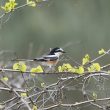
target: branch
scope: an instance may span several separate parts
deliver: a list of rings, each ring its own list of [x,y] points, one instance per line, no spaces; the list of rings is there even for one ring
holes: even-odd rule
[[[106,98],[97,99],[94,101],[95,100],[90,100],[79,102],[77,102],[73,104],[59,104],[61,103],[51,106],[48,107],[43,109],[44,110],[48,110],[59,106],[66,107],[73,107],[80,106],[80,105],[89,103],[93,102],[102,101],[106,101],[110,100],[110,97]],[[39,108],[38,110],[40,110]]]
[[[9,88],[4,87],[0,87],[0,90],[8,91],[12,91],[12,89]],[[15,90],[17,92],[26,92],[26,90],[15,88],[13,88],[14,91]]]
[[[90,61],[90,63],[92,63],[106,55],[109,54],[110,50],[110,49],[108,50],[103,54]]]
[[[17,91],[14,90],[11,86],[4,82],[5,81],[0,80],[0,82],[10,89],[19,99],[20,97],[21,102],[25,104],[28,109],[28,110],[32,110],[31,109],[27,102],[19,95]],[[8,109],[7,108],[7,110],[8,110]]]

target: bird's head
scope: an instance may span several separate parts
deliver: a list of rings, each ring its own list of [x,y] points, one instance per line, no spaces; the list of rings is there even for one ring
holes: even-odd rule
[[[57,47],[52,49],[51,50],[49,54],[50,55],[57,55],[58,57],[64,53],[66,52],[61,48]]]

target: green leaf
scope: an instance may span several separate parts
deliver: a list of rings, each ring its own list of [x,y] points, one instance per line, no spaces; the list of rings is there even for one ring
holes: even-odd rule
[[[33,68],[30,70],[31,74],[32,75],[36,75],[33,73],[43,73],[44,72],[41,66],[40,65],[35,68]]]
[[[62,67],[63,66],[59,66],[58,69],[59,72],[63,72]]]
[[[11,10],[15,10],[14,9],[17,4],[15,0],[8,0],[10,1],[6,2],[4,6],[1,6],[2,9],[7,13],[13,11]]]
[[[84,58],[82,60],[82,65],[86,65],[84,64],[89,63],[90,59],[90,57],[87,53]]]
[[[27,0],[27,2],[28,6],[35,7],[36,7],[36,2],[33,0]]]
[[[37,106],[35,105],[33,105],[32,110],[38,110]]]
[[[103,49],[102,49],[98,51],[99,55],[104,54],[107,52]]]
[[[99,63],[93,63],[89,68],[88,66],[88,71],[91,72],[100,71],[101,69],[101,67]]]
[[[96,92],[93,92],[92,95],[94,100],[98,99],[97,98],[97,96]]]
[[[75,68],[70,65],[72,64],[66,63],[67,64],[64,63],[63,65],[58,67],[58,71],[61,72],[75,72]]]
[[[7,78],[9,77],[4,76],[1,80],[6,81],[10,80]]]
[[[27,66],[24,64],[26,63],[20,62],[16,63],[13,65],[13,70],[18,70],[22,72],[26,72]]]
[[[78,66],[80,67],[76,68],[75,72],[79,74],[83,74],[84,72],[84,67],[82,66]]]
[[[24,92],[20,94],[22,98],[23,97],[27,97],[27,93]]]
[[[42,82],[41,85],[41,87],[45,88],[44,87],[46,86],[44,82]]]

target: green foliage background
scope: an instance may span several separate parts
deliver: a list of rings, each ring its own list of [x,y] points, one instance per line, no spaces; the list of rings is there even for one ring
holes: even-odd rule
[[[109,3],[110,5],[110,0],[50,0],[45,4],[43,4],[35,8],[31,7],[25,7],[18,10],[14,12],[11,16],[11,17],[7,23],[3,24],[2,29],[0,29],[0,50],[12,50],[16,51],[19,56],[24,58],[25,57],[33,57],[38,56],[43,53],[49,50],[48,49],[48,48],[57,46],[62,47],[68,52],[70,56],[72,56],[77,59],[79,59],[87,53],[91,54],[94,56],[95,54],[100,48],[109,49],[110,35],[110,30],[109,32],[110,26],[110,11],[109,13],[110,8]],[[15,0],[19,3],[23,4],[27,1],[25,0]]]
[[[110,0],[48,0],[48,2],[39,6],[34,8],[32,7],[28,7],[28,6],[15,11],[11,16],[9,20],[9,21],[2,25],[2,27],[0,30],[0,52],[3,50],[9,50],[17,52],[18,56],[20,56],[20,58],[33,58],[41,55],[49,50],[49,48],[58,46],[64,48],[64,49],[69,55],[70,56],[77,61],[81,61],[83,56],[87,53],[94,58],[99,55],[98,54],[98,50],[102,48],[106,50],[110,48]],[[67,95],[71,100],[76,99],[75,102],[77,102],[82,99],[84,98],[78,94],[77,91],[74,93],[70,91]],[[109,58],[110,57],[106,57],[105,61],[104,59],[100,64],[104,65],[105,64],[110,63]],[[26,0],[15,0],[19,3],[21,3],[21,5],[25,4]],[[51,77],[45,76],[47,81],[53,81],[52,76]],[[3,57],[3,59],[8,59],[6,58],[11,56],[8,54],[6,57],[4,56],[0,56],[0,60]],[[93,80],[90,88],[94,87],[96,89],[94,82]],[[109,86],[109,83],[107,83],[106,86]],[[74,97],[75,98],[71,97],[75,93]],[[7,17],[3,19],[4,21]],[[99,96],[101,94],[101,90],[100,92]]]

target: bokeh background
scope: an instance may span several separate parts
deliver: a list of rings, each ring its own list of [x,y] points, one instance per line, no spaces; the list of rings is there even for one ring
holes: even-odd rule
[[[110,5],[110,0],[48,0],[48,2],[44,3],[39,6],[34,8],[32,7],[25,7],[15,11],[11,16],[9,20],[4,24],[3,24],[1,29],[0,30],[0,50],[9,50],[17,52],[18,56],[22,58],[32,58],[36,56],[38,56],[48,51],[49,49],[50,48],[58,46],[64,48],[68,53],[71,56],[77,60],[81,59],[87,52],[89,54],[96,58],[97,52],[99,49],[104,48],[105,50],[110,48],[109,44],[110,40],[110,8],[109,3]],[[22,5],[27,1],[25,0],[15,0]],[[5,17],[4,20],[6,19]]]
[[[49,49],[49,48],[58,47],[62,47],[72,59],[75,59],[76,61],[81,63],[82,58],[87,52],[92,58],[96,58],[98,56],[98,52],[102,47],[106,50],[110,48],[110,0],[48,0],[47,2],[43,3],[36,7],[35,8],[27,6],[17,10],[13,12],[9,20],[5,23],[3,23],[7,18],[8,16],[4,17],[2,20],[2,25],[0,29],[0,60],[10,59],[13,55],[9,53],[12,52],[16,52],[20,59],[21,58],[33,58],[41,55],[50,50]],[[70,92],[67,91],[66,94],[70,100],[70,101],[74,99],[76,101],[75,102],[81,101],[83,98],[82,94],[77,91],[74,92],[70,90]],[[109,56],[99,61],[101,65],[104,65],[110,62],[109,57]],[[94,91],[97,87],[93,80],[91,84],[89,87],[89,92],[90,92]],[[46,76],[45,80],[49,82],[54,81],[51,77],[57,78],[57,76]],[[107,89],[106,91],[108,95],[109,93],[109,79],[108,82],[103,84],[105,86],[106,84]],[[15,0],[21,5],[25,4],[26,0]],[[100,88],[98,92],[100,97],[101,98],[105,96],[101,93],[103,92],[105,95],[105,91],[100,92]],[[3,91],[1,95],[1,100],[4,99]],[[69,87],[74,90],[73,85]],[[100,87],[102,87],[102,83],[100,83]],[[5,2],[5,0],[2,0],[2,3]],[[6,54],[4,54],[4,51],[6,51]],[[19,81],[20,77],[18,79],[17,83]],[[91,108],[91,110],[94,109],[95,108]],[[74,98],[73,97],[70,96],[74,96]],[[14,80],[13,78],[12,81]]]

